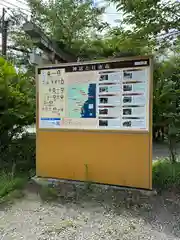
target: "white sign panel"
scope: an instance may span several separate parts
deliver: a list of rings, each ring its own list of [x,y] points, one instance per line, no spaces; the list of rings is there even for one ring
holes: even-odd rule
[[[38,69],[39,109],[39,128],[44,129],[50,129],[54,128],[59,129],[66,129],[123,130],[140,130],[149,131],[149,87],[150,83],[149,64],[149,60],[143,61],[141,66],[137,65],[136,61],[130,61],[120,62],[94,63],[71,64],[64,67],[47,67]]]

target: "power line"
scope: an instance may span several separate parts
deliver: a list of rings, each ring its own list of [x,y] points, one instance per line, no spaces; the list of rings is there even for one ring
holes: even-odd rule
[[[19,4],[23,4],[27,6],[28,6],[27,3],[24,2],[20,0],[17,0],[15,1],[21,3]]]
[[[3,0],[4,3],[5,1],[5,3],[10,5],[16,8],[19,8],[26,11],[30,11],[28,9],[17,6],[17,5],[6,0]],[[20,1],[22,3],[20,0],[16,0],[16,1]],[[25,4],[24,2],[23,4]]]
[[[7,46],[7,40],[8,42],[7,36],[8,26],[12,19],[16,22],[17,22],[16,16],[14,16],[14,12],[11,10],[15,10],[14,9],[10,7],[3,4],[1,5],[5,7],[4,9],[3,7],[2,22],[2,27],[0,26],[2,33],[2,55],[6,56],[6,53],[7,49],[12,49],[17,51],[26,52],[28,52],[20,48],[16,48],[15,46]],[[8,14],[8,20],[5,20],[5,13]],[[27,21],[27,20],[24,16],[25,13],[24,12],[22,17]],[[20,9],[18,9],[21,15],[20,15],[21,17],[22,13]]]
[[[6,8],[7,11],[8,9],[11,13],[12,14],[8,13],[11,18],[13,18],[16,22],[17,20],[15,18],[17,17],[14,15],[14,11],[18,11],[17,10],[21,13],[19,15],[25,19],[23,20],[27,20],[27,17],[30,16],[26,13],[22,11],[21,12],[21,8],[17,9],[19,8],[11,8],[11,7],[1,3],[2,6]]]
[[[176,30],[178,31],[176,31],[168,33],[164,33],[159,35],[159,36],[156,37],[158,38],[169,37],[175,35],[179,36],[180,32],[180,31]],[[11,11],[12,15],[8,14],[15,20],[14,11],[13,13],[14,8],[12,8],[3,4],[2,5],[7,8],[7,10]],[[121,14],[119,13],[104,13],[107,14]],[[29,16],[25,13],[20,11],[21,14],[26,14],[24,15]],[[25,16],[22,16],[26,21],[28,19],[23,17]],[[20,7],[19,9],[21,9]]]
[[[17,19],[15,19],[15,17],[11,15],[13,13],[10,8],[9,8],[4,5],[1,5],[6,8],[5,10],[8,15],[8,16],[14,20],[15,20],[16,23]],[[10,12],[10,13],[9,14],[9,12]]]
[[[23,11],[23,12],[20,10],[24,10],[30,13],[31,13],[30,10],[23,8],[20,7],[14,4],[9,3],[7,0],[4,0],[2,1],[8,4],[10,4],[16,7],[15,9],[11,7],[4,4],[5,3],[0,3],[3,4],[1,5],[7,8],[7,10],[9,10],[12,14],[13,15],[8,14],[13,18],[14,18],[15,21],[14,11],[13,13],[14,10],[19,10],[20,12],[22,17],[26,20],[28,19],[26,18],[21,14],[24,14],[27,16],[29,15],[27,14]],[[164,37],[168,37],[174,35],[179,35],[179,31],[175,31],[177,32],[167,33],[160,34],[159,36],[156,37],[159,38]],[[109,15],[117,15],[121,14],[120,12],[112,13],[114,12],[108,13],[107,12],[102,14]],[[24,3],[20,0],[15,0],[22,3]],[[100,2],[96,2],[98,3],[105,2],[103,1],[98,1]]]
[[[5,2],[7,4],[9,4],[13,6],[18,9],[20,9],[24,11],[26,11],[30,13],[31,13],[31,11],[27,9],[20,7],[5,0],[2,1]],[[109,12],[105,12],[102,14],[111,15],[118,15],[122,13],[119,12],[113,12],[107,13]],[[15,0],[18,1],[16,2],[23,3],[23,2],[19,0]],[[97,2],[100,3],[105,1],[99,1],[101,2]],[[11,9],[13,9],[12,6]],[[8,7],[10,6],[5,6]]]
[[[18,9],[31,13],[31,11],[29,10],[18,6],[5,0],[3,0],[3,4],[5,1],[5,3],[10,5],[14,7],[14,8],[20,10]],[[12,7],[8,6],[5,7],[11,7],[9,8],[14,9]]]
[[[31,52],[25,49],[14,47],[16,46],[7,46],[7,49],[13,50],[26,53],[31,53]],[[0,45],[1,48],[3,46],[1,45]]]
[[[32,12],[28,9],[23,8],[9,2],[5,0],[2,1],[5,2],[7,4],[9,4],[13,6],[14,8],[11,7],[3,4],[1,3],[4,7],[14,9],[12,10],[16,9],[19,10],[23,10],[23,14],[25,10],[27,13],[28,11],[28,15],[29,13],[32,14]],[[107,12],[102,13],[105,15],[118,15],[122,13],[119,12],[111,12],[109,13]],[[15,0],[18,1],[16,2],[23,3],[23,2],[19,0]]]
[[[21,8],[11,8],[11,7],[6,5],[2,3],[1,4],[2,6],[6,8],[6,9],[11,11],[12,12],[13,10],[13,14],[14,16],[14,11],[20,10],[18,11],[21,13],[22,15],[22,13],[27,16],[28,16],[28,14],[24,12],[21,11]]]

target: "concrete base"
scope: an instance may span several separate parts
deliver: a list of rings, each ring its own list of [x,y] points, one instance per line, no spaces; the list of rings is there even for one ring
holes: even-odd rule
[[[57,187],[63,185],[69,185],[79,188],[77,187],[82,188],[87,186],[87,184],[90,184],[93,189],[99,189],[107,191],[108,190],[118,190],[123,192],[123,191],[134,194],[138,194],[150,197],[153,196],[157,195],[157,191],[155,189],[151,190],[145,190],[134,188],[130,188],[118,186],[108,185],[93,183],[77,181],[67,180],[56,179],[48,178],[44,178],[35,176],[31,179],[37,184],[43,186],[52,186]]]

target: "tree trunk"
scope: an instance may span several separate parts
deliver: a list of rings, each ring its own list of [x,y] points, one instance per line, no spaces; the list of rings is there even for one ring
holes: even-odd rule
[[[172,163],[175,163],[177,159],[176,146],[176,137],[172,136],[169,136],[168,142],[170,155],[170,159]]]

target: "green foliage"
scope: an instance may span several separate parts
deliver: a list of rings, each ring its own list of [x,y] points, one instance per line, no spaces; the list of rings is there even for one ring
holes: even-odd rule
[[[22,160],[25,160],[28,168],[31,161],[33,164],[33,159],[35,148],[35,139],[32,140],[34,145],[33,147],[27,141],[27,137],[19,138],[24,130],[24,127],[28,126],[35,122],[35,88],[33,80],[29,77],[21,72],[17,73],[14,67],[4,59],[0,58],[0,168],[7,167],[15,168],[13,167]],[[26,151],[26,149],[32,147],[31,151]],[[31,156],[29,155],[27,161],[27,155],[31,152]]]
[[[104,8],[93,8],[91,0],[84,1],[78,0],[71,0],[61,1],[57,0],[53,1],[52,0],[44,2],[42,1],[40,2],[36,0],[28,0],[29,5],[33,12],[33,19],[38,25],[42,26],[47,33],[53,38],[57,40],[63,40],[63,42],[69,46],[73,40],[79,39],[83,39],[88,36],[94,31],[98,30],[102,30],[106,25],[100,18],[100,17],[104,11]]]
[[[35,134],[23,134],[18,138],[14,139],[10,142],[9,143],[7,149],[2,153],[1,154],[0,158],[1,164],[0,169],[6,169],[11,172],[16,173],[16,172],[21,173],[25,172],[28,174],[30,170],[35,169],[35,164],[36,144],[36,138]]]
[[[17,74],[15,68],[8,62],[1,58],[0,61],[0,126],[1,146],[5,144],[3,134],[8,132],[8,140],[13,138],[14,136],[22,126],[30,125],[35,122],[35,87],[32,79],[28,78],[28,76],[20,72]]]
[[[132,29],[131,32],[137,39],[140,36],[147,40],[151,39],[153,37],[157,37],[158,33],[163,34],[163,40],[167,40],[166,43],[169,44],[169,40],[173,37],[171,30],[179,31],[180,27],[179,23],[180,17],[179,13],[180,11],[180,4],[179,0],[168,1],[154,0],[115,0],[110,0],[116,4],[118,10],[123,12],[124,17],[123,20],[124,23],[130,25]]]
[[[155,64],[154,79],[153,107],[153,126],[155,130],[159,129],[163,130],[164,135],[169,143],[170,157],[172,161],[176,161],[176,142],[178,141],[180,133],[180,86],[179,82],[180,70],[180,57],[171,57],[171,58],[163,62]]]
[[[71,0],[61,1],[57,0],[53,1],[52,0],[46,1],[31,0],[27,0],[28,5],[32,12],[32,21],[43,30],[46,35],[57,42],[62,50],[71,51],[75,53],[78,57],[81,50],[81,45],[85,44],[93,35],[99,33],[109,25],[102,20],[102,14],[106,8],[92,8],[92,0],[83,1],[79,0]],[[16,28],[20,29],[17,32],[21,34],[16,34],[14,30],[12,37],[16,45],[22,45],[23,39],[24,34],[22,28],[22,24],[23,20],[20,20]],[[23,45],[29,50],[32,49],[32,41],[25,36]]]
[[[171,161],[165,160],[159,160],[153,163],[152,180],[153,178],[153,186],[158,189],[161,190],[173,188],[180,188],[180,162],[174,163],[169,162]]]
[[[107,33],[107,37],[109,42],[109,44],[114,51],[114,55],[115,55],[119,52],[123,52],[128,54],[128,56],[133,56],[150,54],[152,55],[153,54],[153,50],[155,46],[155,43],[153,39],[147,41],[147,39],[142,35],[135,32],[131,30],[127,30],[124,28],[120,26],[113,28]]]
[[[0,172],[0,202],[2,202],[2,198],[3,198],[8,195],[15,190],[22,189],[25,185],[27,182],[27,177],[22,176],[20,177],[13,177],[11,174],[3,172]]]

